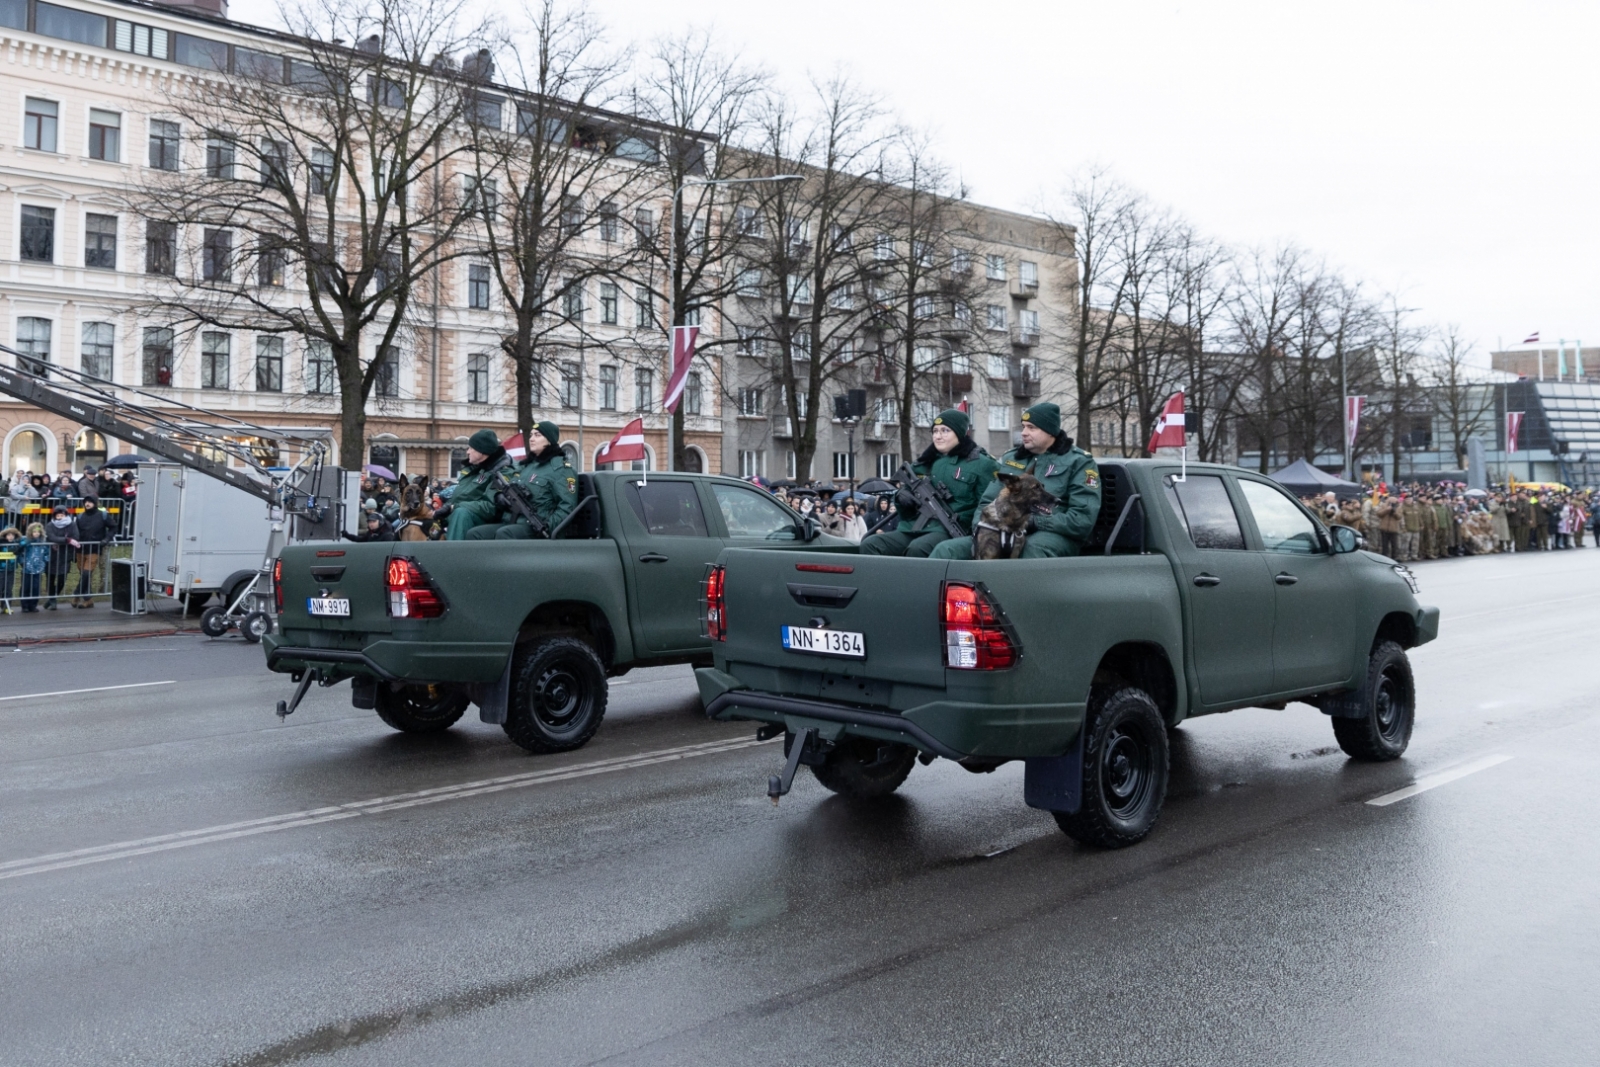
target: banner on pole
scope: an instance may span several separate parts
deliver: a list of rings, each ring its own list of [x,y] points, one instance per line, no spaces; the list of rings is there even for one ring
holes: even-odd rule
[[[646,459],[647,455],[644,443],[642,418],[637,418],[626,425],[606,444],[597,451],[595,458],[596,465],[627,462]]]
[[[1518,440],[1524,412],[1506,412],[1506,452],[1511,453],[1519,451]]]
[[[527,452],[525,438],[522,433],[518,433],[502,442],[502,446],[508,455],[514,462],[521,463],[526,457]]]
[[[1364,407],[1365,395],[1346,396],[1345,401],[1346,443],[1348,447],[1353,448],[1357,439],[1360,419]]]
[[[669,412],[675,412],[685,388],[692,363],[699,326],[674,326],[671,331],[672,349],[672,368],[663,402],[664,409]]]
[[[1184,406],[1184,393],[1180,391],[1169,398],[1155,423],[1147,448],[1147,452],[1154,453],[1158,448],[1169,447],[1182,448],[1186,446],[1186,436]]]

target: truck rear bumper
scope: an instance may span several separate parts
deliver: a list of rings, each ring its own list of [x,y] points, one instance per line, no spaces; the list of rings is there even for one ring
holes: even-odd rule
[[[396,640],[388,637],[372,641],[363,648],[330,648],[289,642],[287,638],[295,635],[274,634],[264,639],[268,668],[280,672],[297,671],[308,665],[334,668],[342,676],[361,674],[388,681],[491,683],[499,681],[512,650],[512,645],[495,643],[469,644]]]

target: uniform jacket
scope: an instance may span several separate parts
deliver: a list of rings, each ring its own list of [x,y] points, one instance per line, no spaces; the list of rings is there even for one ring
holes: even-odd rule
[[[461,476],[450,498],[450,503],[455,506],[486,500],[492,498],[495,472],[512,462],[502,449],[497,455],[489,458],[480,466],[468,468]]]
[[[984,496],[992,488],[997,493],[999,484],[992,476],[1000,468],[996,460],[970,439],[965,439],[947,454],[940,454],[931,445],[913,465],[913,472],[951,491],[947,506],[964,530],[971,530],[974,516]],[[914,513],[909,517],[902,515],[898,528],[900,532],[913,533],[916,517]],[[936,523],[924,527],[923,532],[939,528]]]
[[[530,456],[516,471],[513,476],[530,489],[536,511],[549,528],[554,529],[574,508],[578,500],[577,475],[561,448],[551,446],[539,457]]]
[[[1071,439],[1062,434],[1051,449],[1042,455],[1035,455],[1020,447],[1010,450],[1001,458],[999,470],[1031,474],[1043,483],[1044,488],[1059,499],[1049,514],[1036,516],[1034,521],[1035,529],[1057,534],[1080,547],[1086,542],[1099,513],[1101,502],[1100,477],[1095,459],[1090,453],[1073,446]],[[1002,486],[998,478],[992,480],[980,503],[985,505],[999,495]]]

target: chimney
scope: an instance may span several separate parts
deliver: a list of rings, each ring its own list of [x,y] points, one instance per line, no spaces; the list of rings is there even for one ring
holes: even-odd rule
[[[227,0],[155,0],[160,4],[174,9],[226,18],[227,14]]]
[[[465,56],[461,63],[462,74],[469,79],[487,82],[492,80],[496,66],[489,48],[481,48],[476,53]]]
[[[378,55],[381,51],[381,39],[379,35],[374,34],[359,40],[356,46],[357,50],[363,53],[371,55]]]

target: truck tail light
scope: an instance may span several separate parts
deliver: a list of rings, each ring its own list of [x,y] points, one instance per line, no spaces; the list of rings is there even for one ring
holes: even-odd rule
[[[703,584],[704,590],[703,600],[704,606],[702,635],[716,641],[725,641],[727,632],[725,598],[725,568],[721,565],[711,565]]]
[[[945,583],[943,593],[943,622],[946,664],[949,668],[969,670],[1001,670],[1013,667],[1020,658],[1020,647],[1004,614],[982,585],[951,581]]]
[[[281,615],[284,611],[284,595],[282,579],[283,565],[282,559],[279,557],[274,560],[272,571],[272,578],[276,612]]]
[[[389,616],[397,618],[436,618],[443,615],[446,605],[426,573],[415,560],[405,557],[390,557],[386,570]]]

